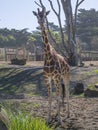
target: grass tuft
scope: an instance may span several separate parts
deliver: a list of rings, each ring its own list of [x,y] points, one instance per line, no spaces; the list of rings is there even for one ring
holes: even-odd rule
[[[9,111],[9,110],[7,111],[6,109],[2,108],[2,112],[0,112],[0,118],[4,123],[8,129],[9,130],[51,130],[53,129],[46,125],[46,124],[45,120],[37,117],[35,118],[30,115],[24,114],[26,113],[18,112],[19,113]]]

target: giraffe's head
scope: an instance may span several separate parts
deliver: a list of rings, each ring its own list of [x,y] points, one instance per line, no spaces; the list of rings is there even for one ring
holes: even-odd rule
[[[41,12],[39,8],[38,7],[38,12],[33,11],[33,14],[37,17],[38,21],[38,22],[41,26],[44,22],[45,23],[46,16],[48,15],[50,11],[46,11],[46,9],[44,7]]]

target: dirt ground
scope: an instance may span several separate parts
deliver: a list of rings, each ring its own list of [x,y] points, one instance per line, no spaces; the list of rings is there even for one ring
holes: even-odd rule
[[[57,126],[57,118],[55,117],[56,113],[56,104],[57,106],[55,98],[53,98],[52,107],[52,120],[51,124],[52,128],[53,126],[58,128],[60,128],[56,130],[98,130],[98,98],[70,98],[70,118],[66,119],[66,109],[63,109],[63,107],[61,107],[61,112],[62,122],[63,120],[62,126]],[[38,104],[38,106],[36,107],[32,107],[32,110],[31,110],[34,116],[38,116],[39,118],[39,116],[43,118],[47,118],[48,101],[47,98],[45,98],[39,97],[41,98],[31,97],[33,98],[28,101],[30,102]],[[65,100],[65,104],[66,106],[66,102]]]
[[[52,120],[51,125],[53,128],[54,126],[56,130],[98,130],[98,98],[94,98],[76,97],[70,96],[70,118],[67,119],[66,116],[66,107],[63,108],[61,104],[61,115],[63,123],[62,126],[57,126],[57,117],[55,116],[56,114],[56,108],[57,104],[55,95],[53,95],[52,102]],[[90,63],[92,62],[86,62],[84,67],[75,67],[71,68],[71,85],[72,85],[77,82],[82,82],[85,86],[85,90],[89,85],[93,84],[98,83],[98,62]],[[29,98],[19,99],[14,99],[14,101],[16,101],[20,104],[27,103],[26,109],[31,112],[33,116],[36,116],[41,117],[46,119],[47,117],[48,103],[48,99],[46,95],[42,96],[34,96],[33,94],[33,96]],[[28,67],[24,69],[27,69],[33,66],[41,67],[43,66],[43,62],[33,62],[35,63],[30,62],[24,67]],[[65,101],[64,106],[66,106],[66,98]],[[43,91],[43,89],[40,90]],[[1,63],[4,64],[6,63]],[[9,98],[8,101],[10,100]],[[31,106],[32,103],[32,108]],[[89,66],[90,65],[92,66]]]

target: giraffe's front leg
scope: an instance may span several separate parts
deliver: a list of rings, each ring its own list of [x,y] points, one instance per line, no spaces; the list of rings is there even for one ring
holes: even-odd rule
[[[46,81],[46,83],[48,91],[48,114],[47,123],[49,124],[51,121],[51,110],[52,98],[52,93],[51,82],[51,78],[47,78]]]
[[[57,97],[57,110],[58,120],[58,124],[61,125],[62,124],[62,120],[60,114],[60,102],[61,96],[59,94]]]
[[[62,124],[62,120],[60,114],[60,103],[61,95],[61,91],[59,79],[57,79],[54,81],[55,87],[56,85],[56,90],[57,102],[57,110],[58,120],[58,124],[62,125],[60,124]]]

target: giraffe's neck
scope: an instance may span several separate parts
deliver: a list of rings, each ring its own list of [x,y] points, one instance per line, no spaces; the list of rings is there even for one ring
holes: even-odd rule
[[[49,67],[49,68],[54,66],[55,64],[55,59],[54,61],[55,57],[54,59],[56,53],[55,49],[52,47],[48,40],[48,38],[45,26],[43,26],[45,25],[41,26],[42,34],[44,44],[45,56],[44,65],[45,67]]]
[[[45,56],[47,59],[50,55],[50,52],[52,47],[49,42],[48,39],[47,33],[46,30],[44,23],[41,27],[43,40],[44,44]]]

